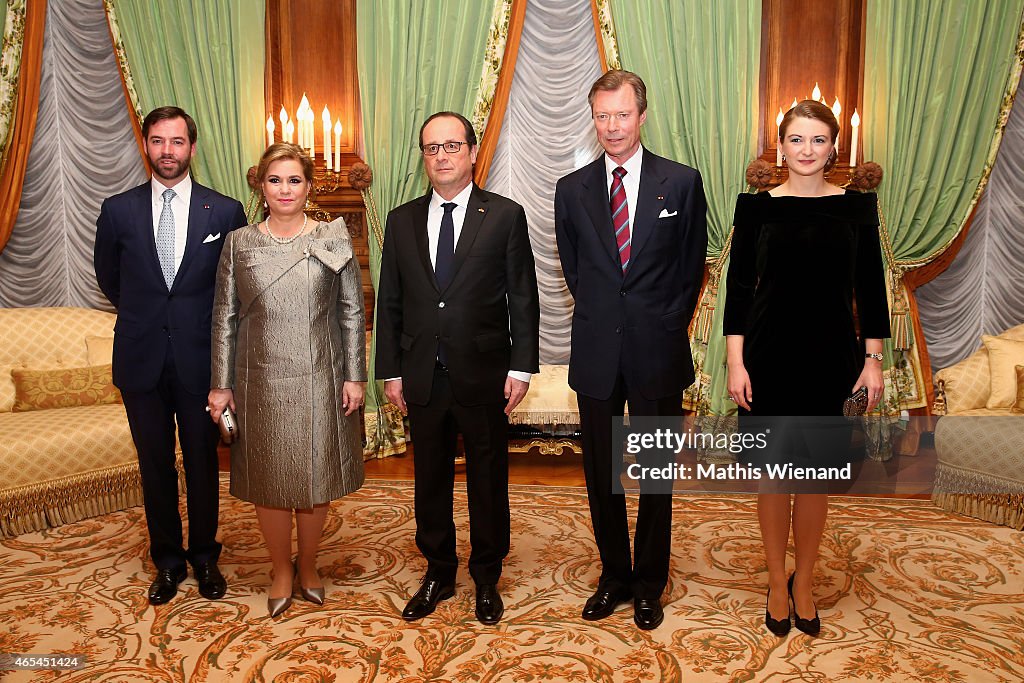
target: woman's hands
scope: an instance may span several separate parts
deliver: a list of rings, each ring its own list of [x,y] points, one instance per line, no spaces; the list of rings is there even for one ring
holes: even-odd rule
[[[862,386],[867,387],[868,399],[867,411],[869,412],[875,408],[881,400],[882,392],[884,386],[881,361],[870,359],[866,359],[864,368],[853,387],[851,393],[855,392]]]
[[[349,416],[363,406],[366,382],[346,381],[343,384],[343,399],[342,406],[345,410],[345,415]]]
[[[214,423],[219,423],[220,417],[225,407],[229,407],[234,413],[236,410],[232,389],[218,388],[216,389],[211,389],[208,395],[208,408],[211,418]]]

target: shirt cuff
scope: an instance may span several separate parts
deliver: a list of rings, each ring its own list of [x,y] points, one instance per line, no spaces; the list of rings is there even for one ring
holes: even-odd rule
[[[388,378],[383,380],[384,382],[393,381],[399,381],[403,378],[401,377],[391,377],[393,378]]]
[[[508,373],[508,376],[514,379],[527,383],[529,383],[532,377],[532,373],[519,371],[510,370]]]

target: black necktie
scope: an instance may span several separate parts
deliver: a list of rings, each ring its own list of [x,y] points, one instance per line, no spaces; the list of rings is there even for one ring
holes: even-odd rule
[[[456,203],[442,203],[444,213],[441,220],[435,263],[435,277],[439,290],[444,291],[451,281],[453,267],[455,246],[454,241],[454,232],[453,211],[456,206]]]

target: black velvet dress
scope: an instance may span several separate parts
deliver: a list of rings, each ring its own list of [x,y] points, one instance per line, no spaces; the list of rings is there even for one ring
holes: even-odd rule
[[[842,406],[864,366],[864,346],[857,336],[858,321],[861,339],[889,337],[889,320],[875,194],[850,192],[843,195],[819,197],[773,197],[767,192],[741,195],[737,198],[724,316],[724,335],[743,335],[743,360],[750,378],[752,397],[750,414],[768,416],[842,416]]]

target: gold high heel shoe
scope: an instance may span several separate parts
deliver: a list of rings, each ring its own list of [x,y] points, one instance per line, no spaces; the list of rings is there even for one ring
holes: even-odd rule
[[[325,591],[324,587],[312,588],[307,588],[301,584],[301,579],[299,579],[300,589],[300,593],[306,601],[322,606],[325,601]],[[296,578],[299,575],[296,558],[294,564]]]
[[[272,618],[276,617],[286,611],[292,604],[292,596],[281,598],[268,598],[268,612],[270,617]]]

